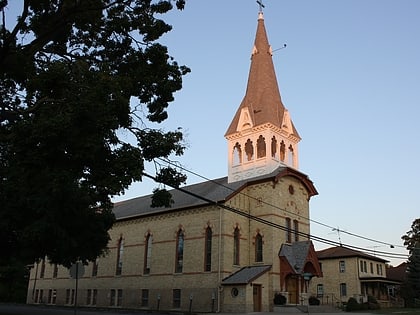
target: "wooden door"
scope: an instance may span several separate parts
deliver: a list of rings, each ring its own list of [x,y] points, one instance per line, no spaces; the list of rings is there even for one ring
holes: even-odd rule
[[[258,285],[254,284],[253,287],[253,311],[256,312],[261,312],[261,285]]]
[[[290,276],[286,278],[286,289],[288,292],[288,304],[299,304],[298,284],[298,278],[296,277]]]

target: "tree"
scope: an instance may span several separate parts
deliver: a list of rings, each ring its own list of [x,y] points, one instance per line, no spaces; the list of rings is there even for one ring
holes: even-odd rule
[[[402,287],[402,291],[408,306],[415,306],[414,299],[420,299],[420,218],[414,220],[409,231],[405,235],[401,236],[404,241],[404,246],[406,246],[409,252],[409,257],[407,263],[407,270],[405,282]]]
[[[157,42],[172,27],[157,17],[173,9],[173,3],[179,10],[184,8],[184,0],[171,1],[133,0],[25,0],[15,25],[9,28],[7,22],[15,18],[8,16],[8,0],[0,0],[0,8],[3,18],[0,30],[0,224],[0,266],[8,266],[12,258],[28,264],[47,256],[51,262],[67,266],[78,260],[85,262],[93,260],[105,252],[109,237],[108,231],[114,222],[111,197],[123,193],[133,181],[142,181],[145,162],[174,155],[182,155],[185,148],[182,130],[167,131],[150,127],[165,120],[167,116],[166,108],[174,99],[174,93],[182,88],[182,77],[190,71],[187,67],[179,65],[168,53],[168,48]],[[157,171],[157,176],[175,185],[185,182],[186,176],[169,167]],[[134,135],[135,141],[128,141],[123,135]],[[154,204],[161,205],[158,201],[169,201],[157,199]]]

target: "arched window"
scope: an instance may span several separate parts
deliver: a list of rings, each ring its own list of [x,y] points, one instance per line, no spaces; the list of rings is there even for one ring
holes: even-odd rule
[[[299,224],[298,220],[294,220],[293,222],[294,226],[294,239],[295,241],[299,241]]]
[[[206,228],[205,239],[205,265],[204,270],[207,271],[211,271],[212,245],[212,231],[210,227],[208,227]]]
[[[251,140],[249,138],[245,144],[245,152],[247,159],[247,161],[249,161],[253,160],[254,152],[253,144]]]
[[[259,232],[256,236],[255,241],[255,261],[258,262],[262,262],[263,260],[263,241],[262,237],[260,233]]]
[[[122,235],[118,241],[117,250],[117,256],[116,271],[116,275],[121,275],[122,271],[122,267],[123,263],[122,258],[123,258],[124,244]]]
[[[233,253],[234,255],[233,260],[233,264],[235,265],[239,265],[240,263],[240,234],[239,229],[237,226],[234,231],[234,249]]]
[[[286,241],[287,243],[291,243],[292,242],[291,229],[291,220],[290,218],[286,218]]]
[[[242,152],[241,145],[238,143],[236,143],[233,149],[233,166],[240,165],[242,162]]]
[[[257,140],[257,158],[262,158],[266,156],[266,146],[265,139],[261,134]]]
[[[152,236],[149,232],[146,237],[145,244],[144,264],[144,274],[149,274],[150,272],[151,261],[152,249]]]
[[[281,140],[280,147],[280,159],[283,163],[285,160],[285,151],[286,151],[285,147],[285,143],[282,141]]]
[[[277,141],[274,135],[271,140],[271,155],[274,159],[276,157],[277,151]]]
[[[178,273],[182,273],[183,267],[183,261],[184,241],[184,232],[180,228],[178,232],[177,234],[176,251],[176,265],[175,272]]]

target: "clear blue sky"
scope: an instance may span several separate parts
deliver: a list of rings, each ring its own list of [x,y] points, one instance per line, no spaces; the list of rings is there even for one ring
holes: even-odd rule
[[[311,219],[344,231],[340,233],[317,223],[311,223],[311,234],[333,240],[373,250],[405,254],[400,237],[409,230],[414,219],[420,217],[418,178],[420,174],[420,146],[418,140],[420,133],[420,18],[420,1],[416,0],[316,0],[265,0],[264,18],[269,40],[274,50],[287,44],[287,48],[275,52],[273,57],[282,98],[302,138],[299,148],[300,170],[310,176],[319,192],[310,202]],[[186,131],[189,148],[179,160],[186,168],[207,178],[214,179],[227,175],[227,145],[224,134],[245,93],[251,54],[257,24],[258,6],[254,0],[229,1],[221,0],[204,1],[189,0],[184,11],[164,17],[173,27],[173,31],[166,36],[164,42],[178,62],[189,66],[193,71],[184,79],[184,85],[169,110],[170,117],[162,126],[168,130],[180,126]],[[155,184],[146,179],[142,183],[136,184],[123,196],[119,196],[116,201],[150,193]],[[392,244],[395,248],[351,236],[347,232]],[[189,184],[204,180],[189,174]],[[324,244],[315,243],[316,249],[326,248]],[[395,266],[401,260],[389,259]]]

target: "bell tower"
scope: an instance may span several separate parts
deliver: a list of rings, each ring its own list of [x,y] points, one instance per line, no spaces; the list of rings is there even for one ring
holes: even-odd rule
[[[271,173],[280,166],[287,166],[298,170],[298,143],[301,139],[292,121],[289,113],[282,102],[272,59],[272,49],[269,44],[265,27],[263,13],[260,5],[256,35],[251,56],[251,62],[246,92],[244,97],[225,135],[228,142],[228,182],[235,182]]]

